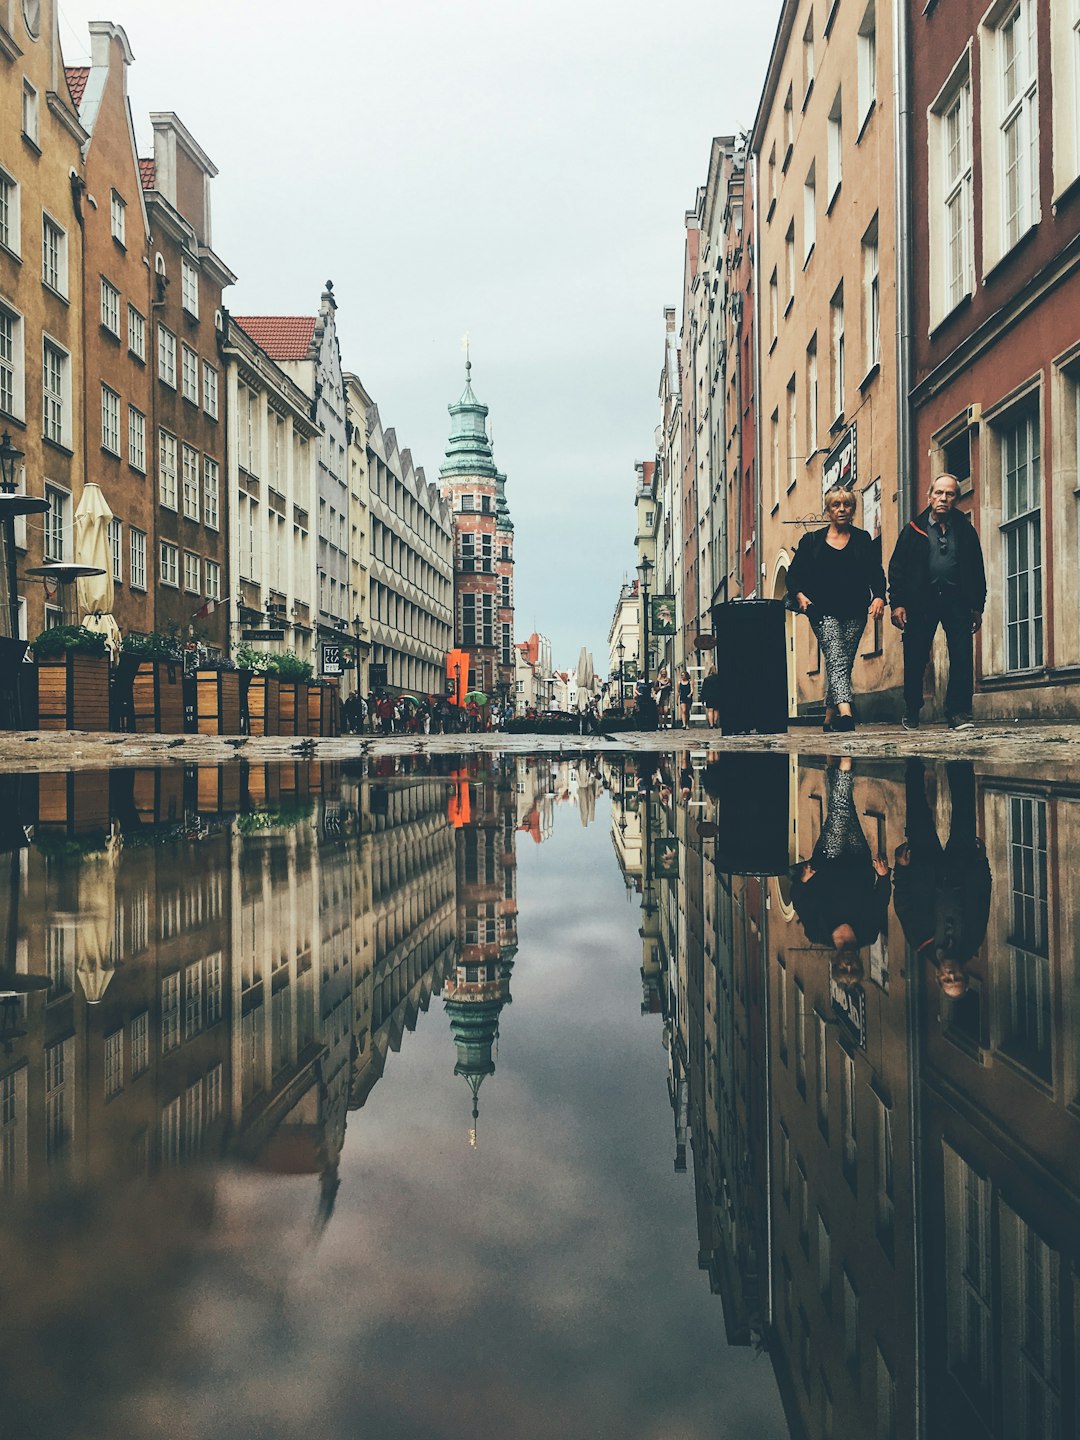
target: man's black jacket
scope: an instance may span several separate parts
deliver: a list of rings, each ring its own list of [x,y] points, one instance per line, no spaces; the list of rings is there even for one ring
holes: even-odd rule
[[[889,599],[891,608],[901,607],[916,613],[927,608],[932,597],[929,563],[929,547],[932,542],[930,530],[930,512],[928,508],[901,530],[889,564]],[[986,596],[986,581],[981,545],[976,531],[966,515],[954,509],[951,517],[957,548],[957,578],[960,602],[974,614],[983,612]]]

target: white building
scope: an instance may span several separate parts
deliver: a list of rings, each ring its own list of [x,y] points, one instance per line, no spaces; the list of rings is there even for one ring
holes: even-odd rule
[[[227,402],[228,550],[229,575],[233,578],[228,603],[232,647],[259,630],[284,630],[283,640],[248,639],[255,648],[275,652],[291,648],[303,659],[313,660],[313,619],[315,596],[315,566],[310,514],[315,492],[319,429],[311,417],[310,399],[229,312],[223,312],[221,353],[224,361]]]

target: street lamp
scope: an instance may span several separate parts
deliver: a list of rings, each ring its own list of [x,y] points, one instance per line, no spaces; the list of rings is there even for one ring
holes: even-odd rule
[[[649,595],[649,578],[654,566],[646,555],[636,569],[640,577],[643,602],[643,680],[647,685],[649,678],[649,611],[648,607]]]
[[[6,571],[6,586],[0,586],[0,595],[6,587],[7,606],[0,605],[0,685],[10,693],[10,710],[12,721],[16,726],[21,726],[21,696],[18,681],[19,668],[26,653],[26,647],[18,638],[18,595],[14,525],[16,517],[48,512],[49,505],[47,500],[16,493],[18,466],[25,454],[12,444],[9,432],[5,430],[0,441],[0,524],[3,530],[3,564]]]

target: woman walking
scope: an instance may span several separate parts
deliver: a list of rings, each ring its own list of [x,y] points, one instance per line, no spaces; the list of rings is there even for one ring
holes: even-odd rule
[[[853,492],[839,485],[827,491],[823,503],[828,525],[803,536],[788,571],[787,586],[792,605],[807,616],[818,639],[825,662],[826,681],[824,730],[850,731],[855,729],[851,675],[868,614],[875,619],[884,614],[885,580],[878,544],[867,531],[851,524],[856,502]]]
[[[716,665],[712,665],[702,681],[700,692],[702,702],[706,710],[707,727],[711,730],[719,729],[720,720],[719,714],[722,695],[722,683],[717,673]]]
[[[693,689],[687,669],[683,668],[681,672],[678,687],[678,700],[681,728],[689,728],[693,693]]]

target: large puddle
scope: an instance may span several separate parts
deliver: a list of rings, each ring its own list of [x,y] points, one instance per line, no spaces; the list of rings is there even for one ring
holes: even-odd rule
[[[1027,770],[806,757],[605,755],[601,758],[441,757],[0,777],[0,1171],[0,1433],[14,1437],[391,1437],[645,1437],[649,1439],[977,1436],[1056,1440],[1076,1432],[1080,1304],[1079,787]]]

